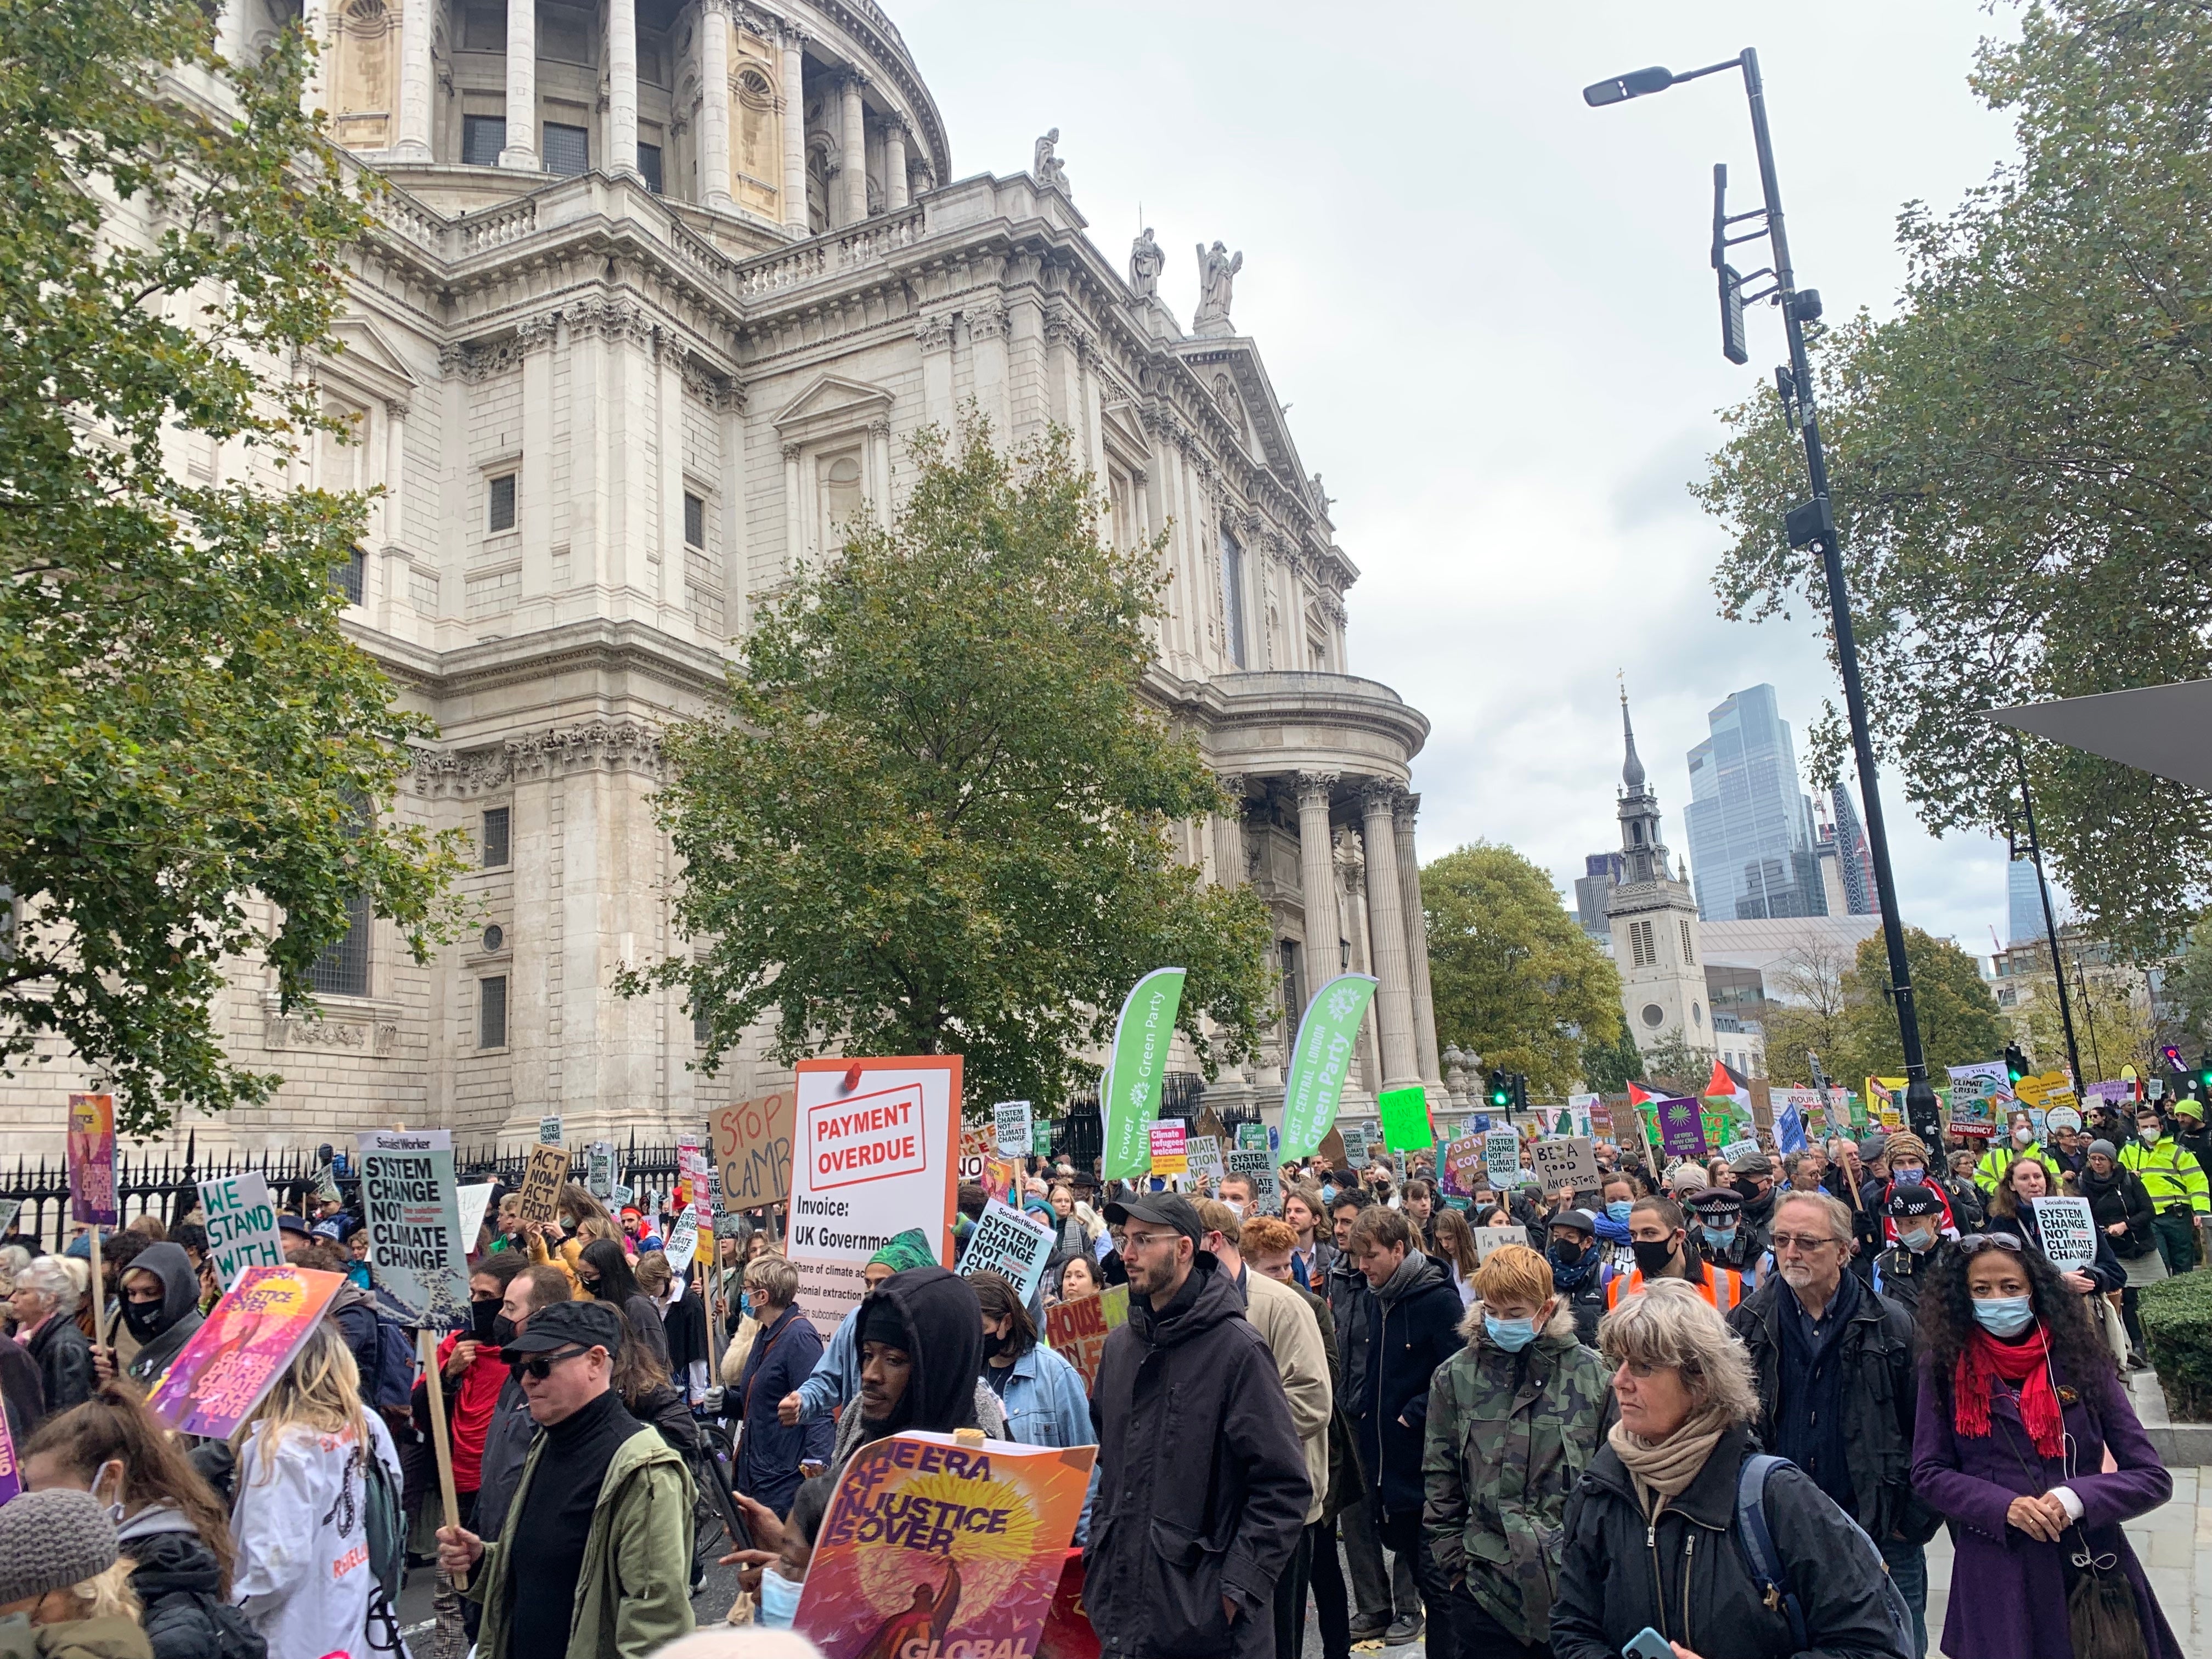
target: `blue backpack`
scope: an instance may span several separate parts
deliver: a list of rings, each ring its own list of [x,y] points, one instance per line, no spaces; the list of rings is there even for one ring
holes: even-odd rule
[[[1767,1522],[1764,1498],[1768,1480],[1778,1468],[1796,1467],[1788,1458],[1755,1453],[1747,1457],[1740,1468],[1735,1510],[1736,1523],[1734,1531],[1753,1583],[1769,1610],[1783,1613],[1789,1624],[1792,1651],[1802,1651],[1809,1644],[1802,1604],[1790,1586],[1788,1575]],[[1880,1566],[1884,1593],[1884,1607],[1891,1627],[1893,1651],[1911,1654],[1915,1647],[1909,1610],[1871,1539],[1853,1522],[1853,1531]]]

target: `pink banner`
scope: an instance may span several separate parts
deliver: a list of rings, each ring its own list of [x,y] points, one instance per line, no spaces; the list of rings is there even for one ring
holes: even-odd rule
[[[120,1224],[117,1195],[113,1097],[104,1093],[79,1093],[70,1096],[67,1152],[72,1220],[83,1224],[111,1227]]]
[[[249,1416],[296,1354],[345,1280],[343,1274],[292,1267],[256,1266],[246,1269],[233,1289],[223,1295],[154,1387],[147,1403],[153,1416],[179,1432],[227,1439]]]

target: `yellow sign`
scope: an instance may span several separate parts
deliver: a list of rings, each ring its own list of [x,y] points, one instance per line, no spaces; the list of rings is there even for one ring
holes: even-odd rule
[[[2023,1106],[2047,1112],[2057,1107],[2079,1108],[2069,1077],[2061,1070],[2040,1074],[2024,1076],[2014,1085],[2014,1093]]]
[[[1887,1128],[1896,1130],[1905,1127],[1902,1103],[1904,1092],[1908,1085],[1908,1079],[1869,1077],[1865,1079],[1865,1097],[1875,1120]]]

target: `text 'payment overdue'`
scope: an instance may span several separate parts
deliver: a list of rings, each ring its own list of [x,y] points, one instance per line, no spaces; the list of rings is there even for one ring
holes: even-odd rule
[[[813,1189],[820,1191],[921,1171],[928,1167],[924,1139],[922,1091],[920,1085],[908,1084],[879,1091],[820,1103],[810,1108],[805,1117],[806,1158]]]

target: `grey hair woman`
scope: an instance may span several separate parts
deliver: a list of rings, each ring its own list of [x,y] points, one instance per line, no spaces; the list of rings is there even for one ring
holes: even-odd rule
[[[9,1307],[16,1326],[16,1338],[40,1370],[44,1415],[49,1416],[71,1408],[91,1398],[97,1381],[90,1344],[73,1317],[84,1293],[63,1259],[49,1255],[33,1260],[16,1274]]]

